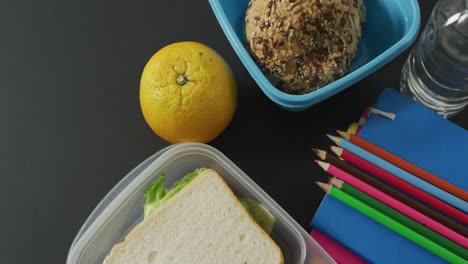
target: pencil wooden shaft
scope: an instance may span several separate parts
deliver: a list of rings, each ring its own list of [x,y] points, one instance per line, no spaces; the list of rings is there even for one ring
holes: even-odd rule
[[[383,192],[391,196],[397,200],[409,206],[451,229],[460,234],[468,238],[468,229],[430,208],[411,198],[397,190],[376,179],[360,170],[343,161],[327,152],[324,160],[347,172],[352,175],[361,180]]]
[[[354,144],[387,161],[397,166],[422,179],[452,194],[458,197],[466,202],[468,199],[468,193],[461,188],[450,183],[425,170],[381,148],[370,142],[355,135],[351,134],[349,137],[349,141]]]
[[[467,238],[439,223],[427,216],[403,203],[371,186],[348,173],[328,163],[322,162],[323,163],[318,162],[319,165],[326,168],[328,164],[327,172],[339,178],[343,181],[357,188],[367,194],[393,208],[424,225],[443,235],[468,249],[468,238]]]
[[[401,235],[421,246],[425,248],[438,256],[452,263],[465,263],[464,259],[437,244],[423,236],[392,219],[386,215],[345,193],[336,188],[332,187],[329,192],[330,195],[351,207],[364,214],[370,218],[382,224]]]
[[[448,239],[436,232],[417,222],[403,214],[381,202],[364,193],[359,190],[348,184],[343,182],[341,188],[338,188],[342,191],[372,207],[416,232],[424,236],[432,241],[456,254],[461,257],[468,260],[468,250],[452,241]]]
[[[406,171],[354,144],[347,140],[342,139],[340,145],[342,147],[348,151],[353,153],[363,159],[368,161],[380,169],[388,174],[389,173],[394,177],[398,178],[404,182],[416,188],[420,191],[426,193],[424,201],[430,205],[455,218],[464,224],[468,224],[468,218],[466,212],[468,212],[468,203],[464,201],[460,198],[435,186],[432,184]]]
[[[413,185],[385,170],[349,151],[343,150],[341,157],[360,168],[369,173],[379,178],[397,188],[402,190],[407,193],[426,203],[434,208],[459,221],[464,224],[467,224],[468,222],[467,214],[457,209],[433,196]]]

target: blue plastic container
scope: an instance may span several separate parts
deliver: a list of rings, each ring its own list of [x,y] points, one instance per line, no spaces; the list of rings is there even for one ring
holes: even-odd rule
[[[294,111],[304,110],[341,91],[372,73],[387,63],[409,47],[416,37],[419,29],[420,21],[419,7],[416,0],[364,0],[367,12],[367,17],[357,55],[351,64],[349,72],[341,78],[313,92],[302,95],[294,95],[283,92],[272,85],[256,64],[245,47],[245,13],[250,0],[208,0],[224,32],[235,51],[251,75],[263,91],[270,99],[283,108]]]

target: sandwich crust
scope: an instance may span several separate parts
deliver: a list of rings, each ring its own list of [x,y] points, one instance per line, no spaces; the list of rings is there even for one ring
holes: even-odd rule
[[[239,264],[248,263],[268,264],[272,263],[283,264],[284,258],[280,248],[264,230],[255,222],[223,179],[216,171],[208,169],[199,175],[179,192],[159,207],[140,223],[126,236],[124,241],[114,246],[104,263],[225,263]]]

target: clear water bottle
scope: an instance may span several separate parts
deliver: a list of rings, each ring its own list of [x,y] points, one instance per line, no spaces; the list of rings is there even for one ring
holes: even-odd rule
[[[453,116],[468,105],[468,0],[439,0],[434,9],[427,25],[422,33],[419,41],[412,51],[403,68],[400,84],[401,91],[445,117]]]

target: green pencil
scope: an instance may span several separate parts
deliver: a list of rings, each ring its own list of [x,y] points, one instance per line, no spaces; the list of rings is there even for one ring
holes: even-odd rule
[[[333,197],[378,222],[384,225],[394,231],[428,250],[440,257],[451,263],[466,263],[466,261],[462,258],[448,250],[407,227],[375,209],[338,189],[324,183],[316,182],[322,189]]]
[[[366,204],[371,207],[379,211],[416,232],[424,236],[435,243],[445,248],[459,256],[465,259],[468,259],[468,250],[459,245],[436,232],[430,229],[392,208],[377,200],[361,191],[346,183],[340,180],[334,178],[330,181],[335,185],[335,187]]]

